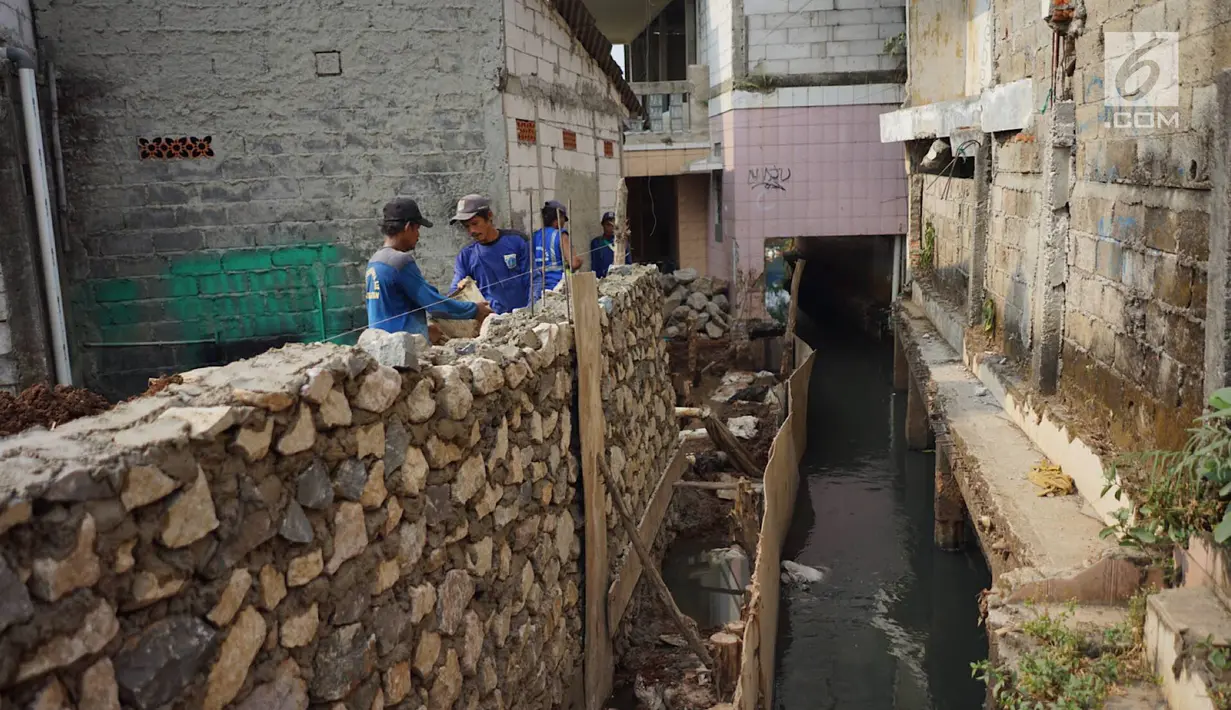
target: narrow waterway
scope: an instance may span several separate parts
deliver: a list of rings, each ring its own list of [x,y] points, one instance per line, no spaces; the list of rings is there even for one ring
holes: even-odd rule
[[[828,569],[827,579],[808,588],[783,585],[778,643],[775,706],[787,710],[974,710],[983,706],[984,686],[971,678],[970,662],[987,657],[986,635],[978,624],[977,594],[990,583],[990,575],[977,548],[960,554],[939,552],[933,545],[933,454],[907,452],[903,443],[905,395],[892,392],[892,347],[840,326],[801,322],[801,333],[818,349],[810,387],[807,451],[802,464],[800,486],[791,528],[784,545],[783,559]]]

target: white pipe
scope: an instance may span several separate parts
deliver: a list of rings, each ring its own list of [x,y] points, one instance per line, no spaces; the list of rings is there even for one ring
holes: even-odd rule
[[[893,260],[892,283],[892,291],[891,300],[894,301],[898,300],[901,289],[901,278],[902,242],[904,237],[900,235],[895,235],[893,239]]]
[[[54,220],[48,184],[48,175],[41,129],[34,61],[28,52],[10,47],[5,49],[5,55],[17,68],[21,92],[29,162],[36,206],[36,215],[41,251],[45,293],[51,330],[51,338],[57,384],[72,385],[72,374],[65,316],[53,225]]]

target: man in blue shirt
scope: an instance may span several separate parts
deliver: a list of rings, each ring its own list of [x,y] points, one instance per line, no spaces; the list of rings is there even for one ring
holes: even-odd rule
[[[503,314],[528,305],[530,300],[530,253],[526,239],[515,231],[498,229],[494,226],[490,200],[479,195],[467,195],[458,202],[456,215],[449,221],[455,225],[462,225],[474,241],[462,249],[456,258],[451,289],[455,289],[466,276],[473,279],[494,313]]]
[[[552,290],[562,281],[568,269],[579,270],[584,262],[580,255],[574,255],[569,239],[569,234],[565,226],[569,220],[565,206],[560,202],[553,200],[545,203],[541,211],[544,228],[534,232],[533,239],[535,264],[532,278],[535,282],[535,293],[542,293],[543,289]]]
[[[602,217],[601,222],[603,230],[603,234],[591,240],[591,264],[597,278],[604,278],[613,264],[615,255],[614,232],[615,214],[607,211]],[[629,249],[626,245],[625,264],[631,263],[631,254]]]
[[[382,229],[385,236],[384,246],[371,257],[365,276],[365,295],[368,317],[368,327],[389,332],[406,332],[423,335],[434,341],[440,338],[428,328],[427,315],[443,319],[477,319],[481,322],[492,312],[487,304],[477,304],[444,298],[422,275],[412,254],[419,240],[421,227],[433,227],[432,222],[423,217],[416,202],[408,198],[397,198],[384,206]]]

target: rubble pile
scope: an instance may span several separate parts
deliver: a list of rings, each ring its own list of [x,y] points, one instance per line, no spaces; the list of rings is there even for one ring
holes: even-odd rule
[[[697,270],[689,268],[660,276],[660,285],[664,294],[664,318],[667,324],[663,334],[669,338],[687,335],[689,319],[695,319],[693,329],[706,339],[721,339],[731,328],[729,285],[727,281],[706,276],[699,276]]]

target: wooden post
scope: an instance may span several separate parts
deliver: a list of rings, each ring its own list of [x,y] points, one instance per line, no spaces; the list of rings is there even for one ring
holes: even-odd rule
[[[747,475],[758,478],[762,478],[764,474],[757,466],[747,451],[723,423],[711,414],[705,418],[705,427],[712,441],[722,450],[727,453],[740,469]]]
[[[687,371],[688,381],[692,387],[698,384],[697,379],[698,340],[697,325],[697,319],[695,315],[689,315],[686,322],[686,326],[688,331],[687,339]]]
[[[688,642],[689,646],[707,668],[713,668],[713,662],[691,621],[679,610],[654,561],[638,533],[636,526],[604,458],[598,459],[606,486],[623,527],[643,565],[643,570],[678,629]]]
[[[798,293],[802,275],[806,262],[802,259],[798,259],[795,264],[792,276],[787,326],[783,338],[783,351],[780,372],[781,379],[785,380],[794,369],[794,338],[797,316]]]
[[[932,434],[927,405],[922,393],[920,383],[911,378],[907,392],[907,408],[905,428],[906,442],[909,449],[915,451],[927,450],[932,440]]]
[[[627,211],[628,193],[625,179],[621,178],[619,182],[616,211],[616,223],[614,233],[614,247],[613,266],[624,264],[628,249],[628,241],[630,234]]]
[[[574,336],[577,355],[579,416],[585,519],[585,598],[586,604],[584,661],[586,710],[601,710],[612,689],[614,666],[606,609],[609,571],[605,491],[599,466],[605,451],[605,426],[601,400],[601,327],[597,283],[593,272],[584,272],[576,275],[573,287]]]
[[[714,634],[709,638],[715,650],[714,681],[718,699],[723,700],[732,697],[738,683],[741,666],[741,640],[739,636],[724,630]]]

